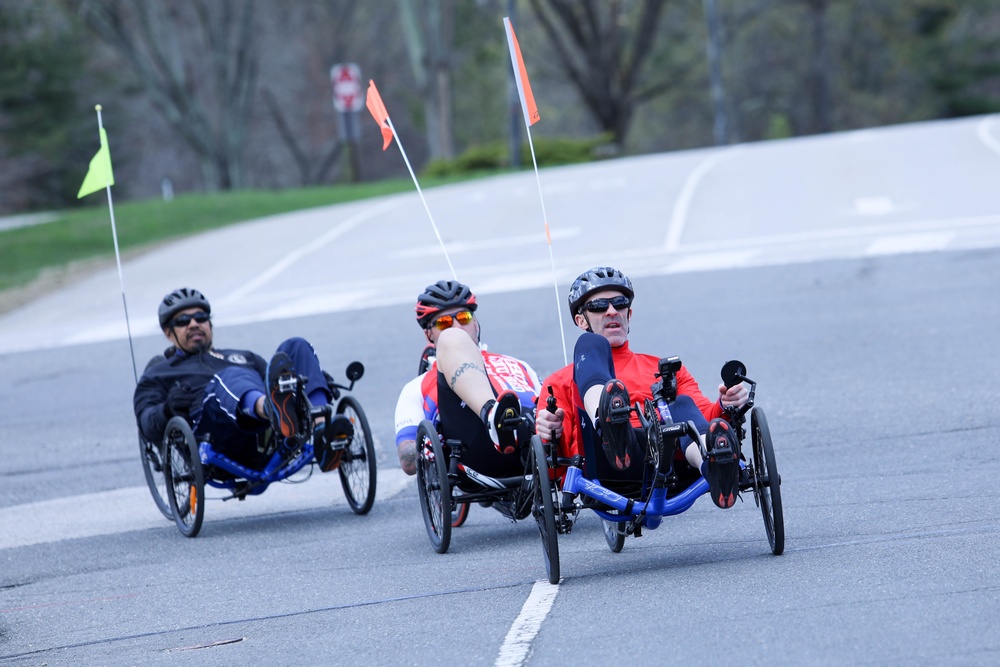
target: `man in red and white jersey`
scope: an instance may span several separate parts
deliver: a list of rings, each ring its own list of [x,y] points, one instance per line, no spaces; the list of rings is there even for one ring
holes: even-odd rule
[[[525,472],[520,450],[527,447],[532,433],[527,428],[509,429],[503,423],[527,411],[533,411],[540,388],[538,376],[528,364],[512,357],[487,351],[480,341],[480,326],[475,314],[478,304],[469,287],[455,280],[442,280],[429,286],[417,297],[416,318],[436,356],[428,370],[406,384],[400,393],[395,412],[396,444],[401,467],[408,474],[416,474],[416,434],[419,423],[426,418],[436,425],[444,437],[460,440],[465,446],[462,456],[463,463],[479,472],[495,476],[513,476]]]

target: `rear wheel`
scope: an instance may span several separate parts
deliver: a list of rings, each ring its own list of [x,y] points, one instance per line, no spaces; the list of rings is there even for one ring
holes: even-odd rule
[[[203,521],[205,500],[204,489],[204,474],[198,451],[198,444],[188,424],[183,418],[175,416],[168,421],[164,437],[164,473],[167,484],[167,492],[170,508],[176,524],[181,533],[187,537],[195,537],[200,530]]]
[[[780,479],[775,460],[773,447],[765,413],[759,408],[755,407],[752,412],[751,419],[752,447],[753,445],[754,496],[761,510],[768,540],[774,555],[782,555],[784,546],[784,534],[783,515],[780,488]]]
[[[337,413],[345,415],[353,423],[354,435],[350,443],[343,453],[339,469],[340,478],[346,498],[351,508],[356,514],[363,515],[370,511],[375,498],[377,469],[373,437],[365,414],[359,402],[351,396],[344,396],[337,405]]]
[[[147,485],[157,508],[168,520],[172,520],[173,516],[168,499],[168,487],[164,471],[164,447],[148,441],[140,434],[139,439],[140,459]]]
[[[446,553],[450,544],[452,521],[452,507],[451,490],[449,482],[447,460],[438,433],[430,421],[424,419],[418,427],[416,439],[417,453],[417,483],[422,513],[430,542],[437,553]]]
[[[602,518],[602,524],[606,540],[609,547],[613,553],[619,553],[623,548],[626,535],[626,524],[623,522],[612,522]]]
[[[468,517],[470,509],[470,505],[468,502],[464,503],[455,502],[453,498],[453,506],[451,516],[451,526],[454,528],[460,527],[464,524]]]
[[[536,435],[531,437],[533,485],[534,493],[532,511],[540,532],[548,579],[551,584],[558,584],[560,579],[560,567],[558,547],[558,536],[555,519],[553,486],[549,476],[549,468],[541,438]]]

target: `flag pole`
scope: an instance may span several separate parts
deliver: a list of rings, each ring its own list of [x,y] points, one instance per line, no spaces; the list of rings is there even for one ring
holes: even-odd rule
[[[550,231],[540,179],[536,156],[533,146],[530,126],[540,118],[536,109],[517,40],[509,17],[503,18],[512,65],[522,109],[527,137],[540,201],[553,281],[557,316],[560,329],[560,338],[562,345],[564,364],[568,364],[568,358],[563,319],[561,315],[561,306]]]
[[[436,237],[444,254],[445,258],[453,277],[457,281],[458,277],[438,228],[428,206],[421,188],[399,137],[389,117],[373,80],[370,80],[366,98],[366,105],[378,124],[382,128],[384,140],[383,151],[388,147],[388,143],[394,138],[431,224]],[[386,135],[386,131],[390,132],[390,135]]]
[[[130,326],[124,282],[114,213],[111,186],[112,181],[109,180],[105,186],[109,207],[116,261],[127,332],[134,377],[136,384],[138,383],[138,377],[132,336]],[[100,133],[103,135],[104,131],[102,120],[102,107],[99,103],[95,108],[97,115]]]

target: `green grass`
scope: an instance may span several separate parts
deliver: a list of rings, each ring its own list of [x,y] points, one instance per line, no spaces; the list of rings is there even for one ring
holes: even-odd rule
[[[413,182],[407,178],[362,184],[275,191],[236,191],[178,196],[172,201],[153,200],[115,203],[115,218],[121,253],[165,241],[243,221],[275,214],[414,190]],[[95,205],[63,212],[58,220],[44,224],[0,232],[0,291],[29,284],[45,269],[60,268],[76,261],[115,257],[106,195],[102,192],[88,197]],[[467,179],[470,175],[462,177],[422,179],[421,187],[426,188]]]

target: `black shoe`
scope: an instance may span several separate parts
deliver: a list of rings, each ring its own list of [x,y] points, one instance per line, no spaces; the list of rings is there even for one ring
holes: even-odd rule
[[[706,436],[706,446],[704,456],[703,474],[709,484],[709,491],[713,501],[719,508],[728,508],[733,506],[739,494],[740,470],[740,459],[739,444],[732,427],[726,420],[716,418],[710,422]]]
[[[314,451],[317,464],[323,472],[331,472],[339,467],[344,449],[349,445],[354,435],[354,425],[345,415],[335,415],[332,420],[322,425],[316,429],[314,440]]]
[[[515,452],[517,447],[517,439],[516,428],[520,425],[521,409],[520,400],[516,393],[509,391],[503,391],[495,401],[489,401],[483,408],[480,415],[488,429],[490,437],[494,445],[501,454],[511,454]]]
[[[634,436],[629,418],[630,414],[629,394],[621,380],[613,379],[607,382],[601,394],[598,411],[598,419],[604,452],[612,465],[618,470],[628,469],[632,463],[629,448],[630,441]]]
[[[277,352],[268,363],[266,375],[267,381],[267,410],[272,429],[276,437],[280,435],[287,439],[293,439],[303,431],[303,409],[300,398],[299,384],[290,358],[284,352]]]

